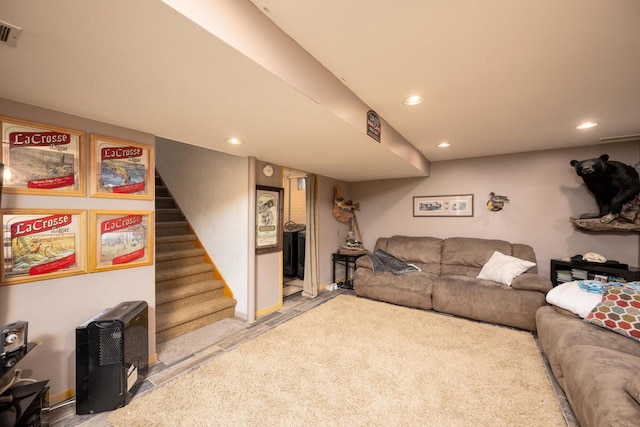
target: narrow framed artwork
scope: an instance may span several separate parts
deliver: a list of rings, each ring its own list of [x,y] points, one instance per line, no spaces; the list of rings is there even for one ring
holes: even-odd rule
[[[255,209],[256,235],[255,240],[256,254],[281,251],[283,246],[282,240],[283,214],[283,188],[257,185],[256,188],[256,204]]]
[[[464,195],[421,196],[413,196],[413,217],[473,217],[473,194],[466,194]]]
[[[153,211],[126,211],[104,210],[91,210],[90,237],[90,272],[95,272],[149,265],[153,264]]]
[[[69,276],[86,273],[86,210],[4,209],[2,215],[4,251],[1,282],[4,285]]]
[[[91,197],[122,198],[146,200],[152,200],[154,196],[154,184],[152,180],[154,173],[154,163],[153,146],[92,134],[90,138],[90,193]]]
[[[85,171],[85,132],[47,125],[11,118],[0,116],[2,132],[2,160],[5,166],[3,191],[7,193],[39,195],[81,196],[86,196]]]

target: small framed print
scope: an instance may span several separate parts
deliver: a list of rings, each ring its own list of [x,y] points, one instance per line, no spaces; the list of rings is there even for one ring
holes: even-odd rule
[[[96,135],[90,135],[91,154],[90,187],[90,197],[125,198],[147,200],[152,200],[154,196],[154,159],[152,146]]]
[[[5,285],[87,273],[85,258],[86,244],[86,210],[44,210],[34,209],[30,210],[6,209],[2,213],[4,253],[1,272],[2,272],[1,283]]]
[[[90,235],[91,239],[90,244],[91,249],[90,258],[90,271],[94,272],[151,265],[153,261],[153,211],[123,211],[91,210],[91,216]]]
[[[85,133],[81,131],[57,127],[0,116],[2,132],[2,160],[5,166],[3,191],[7,193],[43,195],[78,196],[86,196],[85,174]]]
[[[464,195],[425,196],[413,196],[413,217],[473,217],[473,194],[466,194]]]
[[[256,238],[255,236],[256,253],[260,254],[264,253],[281,251],[283,246],[282,238],[283,220],[283,188],[257,185],[256,188],[256,211],[255,215],[256,227]]]

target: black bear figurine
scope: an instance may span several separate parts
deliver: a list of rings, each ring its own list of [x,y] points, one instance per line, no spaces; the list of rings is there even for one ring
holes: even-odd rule
[[[594,195],[599,208],[599,214],[582,214],[579,219],[592,218],[601,218],[601,222],[610,223],[619,216],[624,204],[632,201],[640,192],[640,179],[637,171],[633,167],[617,161],[611,161],[606,153],[597,158],[580,161],[571,160],[570,165],[574,167],[578,176],[582,178],[587,187]]]

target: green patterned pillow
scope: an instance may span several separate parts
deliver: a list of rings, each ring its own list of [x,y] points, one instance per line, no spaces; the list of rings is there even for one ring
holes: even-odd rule
[[[601,301],[588,315],[585,320],[596,325],[609,329],[615,332],[633,339],[640,341],[640,291],[634,289],[630,287],[622,286],[624,287],[609,287],[605,292]]]

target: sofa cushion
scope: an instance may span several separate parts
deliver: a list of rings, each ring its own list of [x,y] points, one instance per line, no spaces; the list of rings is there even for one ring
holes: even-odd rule
[[[442,245],[442,239],[430,237],[394,236],[388,239],[385,251],[394,256],[407,263],[420,264],[420,268],[424,271],[436,274],[440,274],[440,269]]]
[[[376,244],[374,250],[378,249],[387,250],[387,246],[389,239],[388,237],[381,237],[377,239]]]
[[[553,288],[552,284],[550,280],[540,275],[534,273],[526,272],[514,278],[511,284],[512,289],[524,290],[528,290],[541,292],[546,293]]]
[[[629,287],[622,286],[620,287],[608,287],[605,292],[600,303],[594,307],[592,311],[588,314],[585,320],[597,325],[611,330],[617,333],[635,340],[640,341],[640,292]]]
[[[511,255],[518,258],[532,262],[537,264],[535,253],[533,249],[530,245],[516,243],[512,243],[512,251]],[[527,269],[527,273],[531,273],[538,274],[537,265],[535,265],[528,270]]]
[[[524,290],[515,290],[508,286],[493,281],[483,280],[466,276],[442,276],[433,285],[432,303],[434,310],[478,320],[510,326],[531,331],[536,331],[535,318],[536,309],[546,304],[543,293]]]
[[[528,269],[536,264],[534,263],[510,256],[497,251],[494,251],[492,255],[486,263],[485,263],[477,277],[481,279],[490,280],[510,286],[514,278],[528,270]]]
[[[576,345],[568,349],[562,364],[564,375],[565,392],[580,425],[584,427],[621,426],[637,426],[640,421],[640,405],[624,390],[630,374],[636,373],[640,364],[640,358],[635,356],[600,347],[585,345]]]
[[[354,290],[356,295],[382,301],[414,308],[428,309],[432,309],[432,291],[434,280],[438,280],[438,276],[424,272],[411,272],[401,275],[396,275],[389,272],[374,275],[371,269],[363,268],[357,268],[354,274]]]
[[[551,306],[545,306],[538,309],[536,313],[536,323],[539,341],[544,353],[548,360],[555,377],[560,385],[564,388],[562,363],[568,350],[575,345],[594,345],[608,348],[640,357],[640,343],[600,327],[585,322],[576,315],[566,315],[559,312]]]
[[[512,251],[510,243],[505,241],[474,238],[461,238],[457,237],[445,239],[442,244],[442,275],[461,275],[475,277],[479,274],[482,268],[496,250],[506,255],[511,255]]]

